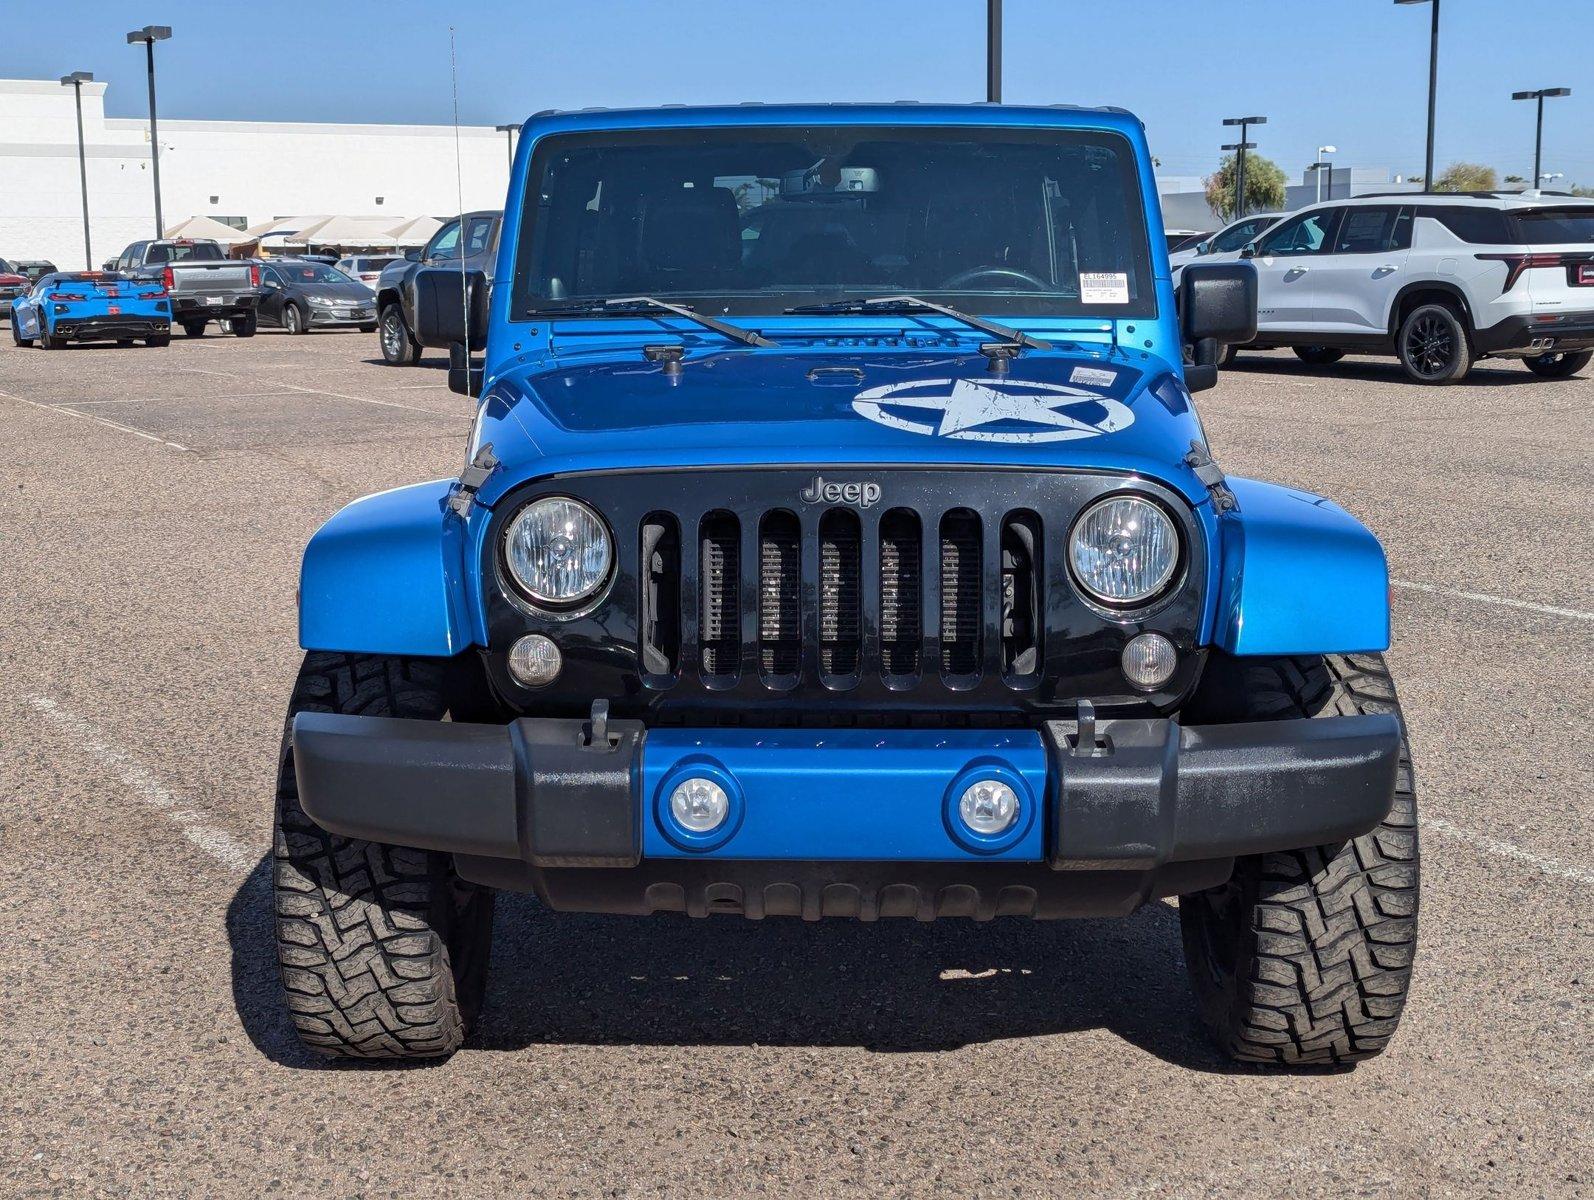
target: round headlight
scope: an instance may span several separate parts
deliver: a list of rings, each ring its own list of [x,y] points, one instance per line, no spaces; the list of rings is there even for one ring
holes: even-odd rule
[[[1115,606],[1135,605],[1152,599],[1166,587],[1178,568],[1180,555],[1178,534],[1172,521],[1157,504],[1135,496],[1113,496],[1088,508],[1076,523],[1070,537],[1069,555],[1073,574],[1080,586],[1096,600]]]
[[[546,604],[569,605],[593,595],[607,579],[612,559],[610,536],[602,519],[587,505],[568,497],[549,497],[530,502],[511,520],[505,534],[504,555],[509,575],[532,600]]]

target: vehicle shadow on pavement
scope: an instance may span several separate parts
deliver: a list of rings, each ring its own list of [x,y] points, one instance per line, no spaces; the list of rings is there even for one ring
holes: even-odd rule
[[[1021,920],[857,923],[721,917],[699,921],[672,914],[641,918],[552,913],[531,896],[499,895],[491,975],[484,1010],[463,1053],[519,1050],[539,1044],[858,1046],[882,1053],[929,1052],[1006,1039],[1103,1029],[1172,1064],[1209,1072],[1247,1071],[1219,1055],[1198,1027],[1184,969],[1176,911],[1156,902],[1126,920],[1039,922]],[[300,1046],[283,1009],[272,943],[269,857],[241,885],[227,911],[235,1005],[247,1033],[261,1053],[278,1064],[298,1068],[332,1066]]]
[[[1309,365],[1292,357],[1264,356],[1242,356],[1233,363],[1220,369],[1220,387],[1223,374],[1230,372],[1249,375],[1279,375],[1312,380],[1331,380],[1402,384],[1415,390],[1425,386],[1408,380],[1398,362],[1392,358],[1345,360],[1329,365]],[[1503,360],[1488,360],[1474,366],[1459,387],[1489,387],[1551,384],[1564,381],[1541,379],[1517,363]]]

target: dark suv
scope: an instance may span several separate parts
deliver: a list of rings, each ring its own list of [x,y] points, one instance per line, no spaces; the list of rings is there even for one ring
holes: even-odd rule
[[[434,344],[420,340],[415,331],[415,273],[426,267],[447,267],[460,270],[463,251],[463,269],[482,272],[491,280],[502,218],[502,210],[479,210],[449,219],[415,257],[395,262],[383,270],[377,285],[378,336],[383,358],[389,365],[406,366],[419,362],[423,346]]]

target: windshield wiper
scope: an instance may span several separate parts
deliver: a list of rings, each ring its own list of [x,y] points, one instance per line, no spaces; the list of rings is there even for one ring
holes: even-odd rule
[[[1035,338],[1023,332],[951,307],[910,295],[864,298],[826,303],[792,306],[784,311],[789,314],[836,314],[882,312],[933,312],[953,319],[1018,346],[1047,350],[1052,348],[1050,343]]]
[[[778,344],[755,332],[699,313],[690,307],[644,296],[582,302],[559,307],[532,310],[531,315],[537,317],[577,316],[611,313],[664,312],[689,320],[722,335],[747,345],[757,347],[773,347]]]

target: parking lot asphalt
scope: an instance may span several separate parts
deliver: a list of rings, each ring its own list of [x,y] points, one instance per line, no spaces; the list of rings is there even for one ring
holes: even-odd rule
[[[523,896],[501,898],[488,1003],[473,1041],[446,1064],[406,1070],[327,1066],[299,1049],[278,1005],[265,860],[282,715],[296,667],[294,596],[299,552],[316,525],[357,494],[458,471],[471,410],[444,387],[440,359],[406,371],[381,365],[373,336],[178,339],[168,350],[79,348],[52,353],[0,345],[0,529],[0,945],[0,1194],[723,1196],[748,1195],[1577,1195],[1594,1193],[1594,1021],[1589,998],[1594,922],[1594,752],[1586,712],[1594,687],[1594,378],[1540,382],[1516,364],[1484,362],[1463,387],[1406,385],[1391,360],[1359,359],[1310,370],[1286,354],[1244,355],[1198,403],[1222,466],[1332,495],[1383,537],[1395,583],[1394,667],[1413,736],[1425,857],[1417,977],[1403,1029],[1386,1056],[1348,1072],[1277,1074],[1230,1067],[1196,1029],[1171,906],[1155,904],[1125,922],[859,925],[555,916]]]

